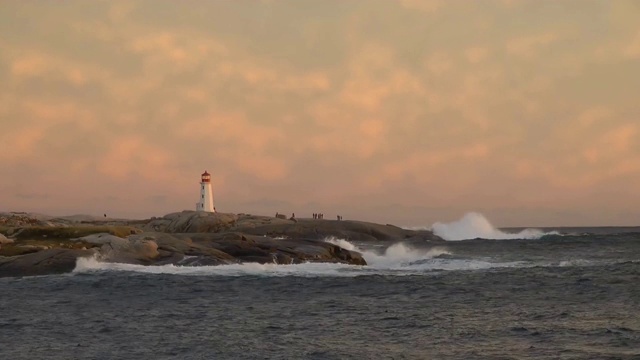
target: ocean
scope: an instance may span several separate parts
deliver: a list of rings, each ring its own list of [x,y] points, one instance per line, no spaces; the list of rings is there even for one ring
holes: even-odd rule
[[[355,244],[343,239],[325,239],[341,246],[362,251],[369,266],[334,264],[267,265],[249,264],[210,267],[144,266],[101,263],[89,258],[80,260],[73,274],[0,279],[0,359],[640,359],[640,228],[577,228],[563,229],[497,231],[497,239],[454,240],[435,246],[402,243],[392,244]]]

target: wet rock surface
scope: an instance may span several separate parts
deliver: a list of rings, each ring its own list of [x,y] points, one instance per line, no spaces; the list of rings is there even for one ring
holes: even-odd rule
[[[308,262],[341,263],[366,266],[366,260],[356,251],[348,250],[323,240],[331,237],[360,242],[392,243],[402,241],[417,244],[437,244],[443,240],[429,232],[408,230],[393,226],[365,222],[309,219],[291,219],[243,214],[213,213],[184,211],[146,220],[137,220],[79,217],[58,218],[9,213],[0,213],[0,276],[20,276],[54,274],[73,271],[78,257],[95,257],[98,261],[146,265],[162,265],[171,264],[185,266],[219,265],[250,262],[262,263],[293,264]]]

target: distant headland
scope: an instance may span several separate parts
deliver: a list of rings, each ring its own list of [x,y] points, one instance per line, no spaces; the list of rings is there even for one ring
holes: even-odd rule
[[[401,241],[430,246],[444,241],[428,230],[409,230],[388,224],[384,225],[354,220],[325,220],[315,214],[310,218],[302,218],[279,216],[266,216],[200,211],[183,211],[142,220],[115,219],[82,215],[55,217],[37,214],[17,212],[0,213],[0,277],[56,274],[72,272],[78,258],[92,257],[100,261],[154,266],[170,264],[181,266],[204,266],[254,262],[258,263],[295,264],[306,262],[322,262],[366,265],[366,261],[358,252],[345,249],[324,240],[331,237],[362,243],[381,243],[389,245]]]

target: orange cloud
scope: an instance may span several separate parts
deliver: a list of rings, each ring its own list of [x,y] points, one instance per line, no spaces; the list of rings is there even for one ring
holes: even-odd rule
[[[547,32],[540,34],[515,37],[507,41],[506,48],[509,54],[525,58],[532,58],[538,55],[538,52],[543,48],[559,40],[559,35],[552,32]]]
[[[331,85],[331,81],[326,73],[319,71],[312,71],[305,73],[291,73],[274,65],[261,64],[254,61],[247,61],[227,60],[211,66],[212,73],[216,76],[221,75],[227,78],[235,80],[239,79],[253,86],[288,92],[309,91],[326,91],[330,89]]]
[[[418,10],[427,13],[434,13],[441,9],[444,6],[445,2],[441,0],[399,0],[400,5],[406,8],[414,10]]]
[[[374,117],[363,112],[357,107],[352,107],[344,104],[315,103],[308,111],[318,128],[314,131],[310,131],[296,147],[299,154],[310,152],[326,155],[330,162],[336,156],[343,158],[369,159],[384,150],[388,145],[387,139],[390,128],[387,120],[381,117]]]
[[[3,134],[6,136],[0,135],[0,140],[3,144],[3,149],[0,153],[0,158],[11,163],[18,163],[29,157],[33,156],[45,135],[46,129],[42,127],[29,127],[10,134],[6,132]]]
[[[389,97],[394,96],[425,96],[426,92],[420,80],[414,74],[398,65],[394,52],[391,48],[375,43],[367,43],[352,54],[349,61],[349,75],[339,93],[339,99],[348,106],[354,107],[361,110],[372,112],[379,111]]]
[[[632,59],[640,59],[640,29],[635,35],[634,37],[624,49],[623,51],[626,56]]]
[[[108,19],[115,23],[120,23],[129,18],[129,16],[136,7],[135,3],[128,2],[121,2],[115,1],[110,3],[110,7],[108,13]]]
[[[594,106],[596,107],[591,107],[581,112],[577,118],[576,124],[581,128],[589,128],[600,123],[606,122],[607,120],[612,118],[614,114],[612,110],[606,107],[602,106]],[[572,131],[573,125],[570,125],[566,131],[568,132]]]
[[[17,100],[3,101],[3,111],[15,121],[5,123],[3,129],[0,133],[0,141],[6,144],[6,150],[2,151],[1,157],[8,161],[15,162],[23,161],[30,156],[36,156],[40,152],[44,141],[52,142],[51,135],[60,125],[72,124],[77,133],[67,134],[61,138],[56,138],[56,143],[62,143],[79,135],[80,132],[86,132],[94,130],[98,124],[93,111],[67,100],[57,101],[47,101],[30,98]]]
[[[28,81],[34,78],[46,78],[65,82],[77,87],[80,87],[90,82],[104,83],[112,76],[104,69],[99,66],[52,54],[34,50],[24,51],[19,51],[12,49],[9,53],[9,57],[12,79],[18,81]]]
[[[545,142],[540,154],[535,154],[526,161],[526,165],[518,166],[515,171],[516,176],[521,178],[532,177],[538,179],[544,179],[551,187],[550,191],[561,189],[575,194],[593,189],[617,177],[634,174],[639,176],[638,167],[638,148],[636,139],[640,130],[638,125],[626,121],[609,108],[604,106],[594,106],[581,111],[575,116],[558,124]]]
[[[197,34],[192,34],[180,32],[163,31],[158,33],[150,33],[134,37],[129,43],[129,48],[136,53],[144,54],[148,66],[153,66],[162,65],[166,61],[173,65],[173,68],[164,68],[165,72],[169,70],[174,71],[191,69],[200,64],[208,61],[209,57],[216,56],[225,56],[228,52],[226,46],[212,38],[205,39]]]
[[[478,161],[485,159],[490,155],[490,147],[486,144],[478,143],[460,147],[454,147],[446,149],[417,153],[403,159],[398,159],[384,168],[383,173],[389,180],[396,181],[400,181],[409,174],[422,174],[426,173],[433,174],[440,172],[438,168],[445,164],[454,164],[457,166],[465,166],[466,163]]]
[[[234,163],[238,165],[239,169],[248,174],[256,178],[271,181],[276,181],[284,179],[288,175],[289,171],[288,168],[282,160],[275,157],[261,155],[259,154],[244,154],[246,155],[236,157]]]
[[[464,53],[466,58],[469,63],[473,63],[473,64],[481,62],[487,59],[489,55],[489,51],[488,48],[480,46],[475,46],[467,49],[466,49]]]
[[[450,72],[453,68],[453,61],[452,57],[448,54],[444,52],[437,52],[427,56],[424,61],[424,65],[427,70],[432,74],[441,76],[445,75]]]
[[[14,60],[11,65],[11,72],[14,76],[25,77],[31,77],[41,75],[46,72],[50,70],[50,62],[44,56],[40,56],[33,54],[31,54],[24,57]]]
[[[33,99],[27,99],[22,102],[22,107],[34,122],[41,124],[46,127],[51,127],[58,124],[65,123],[72,123],[76,125],[78,129],[86,131],[95,128],[98,124],[94,111],[90,109],[81,106],[69,100],[59,101],[41,101]]]
[[[214,157],[225,160],[232,166],[237,166],[241,171],[266,180],[276,180],[285,177],[288,173],[288,169],[282,158],[267,154],[269,150],[279,148],[285,139],[283,132],[276,128],[250,123],[242,113],[235,113],[211,112],[208,116],[188,121],[180,126],[179,135],[189,141],[205,142],[205,144],[214,143],[221,151],[213,153]]]
[[[292,192],[272,194],[283,199],[296,192],[300,177],[322,177],[332,169],[354,169],[347,179],[323,187],[321,201],[339,201],[353,192],[383,201],[432,201],[410,191],[389,191],[387,184],[399,189],[429,185],[434,192],[464,194],[487,182],[504,196],[536,203],[535,199],[576,198],[606,189],[610,182],[631,194],[640,177],[638,138],[640,128],[630,116],[635,115],[632,60],[640,58],[640,32],[633,16],[636,5],[626,6],[610,18],[585,5],[583,16],[574,16],[559,6],[541,9],[563,20],[562,24],[527,22],[526,26],[512,23],[514,18],[527,19],[531,1],[499,0],[480,6],[472,2],[397,0],[391,5],[377,1],[365,6],[347,6],[330,22],[320,21],[312,8],[269,6],[268,15],[242,12],[237,3],[202,5],[213,22],[217,16],[230,17],[211,28],[180,5],[165,4],[177,16],[164,18],[150,4],[125,2],[65,7],[52,16],[42,9],[17,2],[6,5],[32,17],[28,32],[20,22],[5,22],[21,36],[0,38],[0,63],[7,64],[0,90],[2,159],[10,176],[22,171],[21,164],[52,168],[51,178],[64,179],[97,169],[115,189],[140,177],[144,188],[149,173],[169,179],[184,177],[176,170],[211,161],[218,168],[216,184],[228,184],[231,193],[240,176],[292,187]],[[594,37],[588,30],[595,20],[609,22],[611,30]],[[264,190],[244,187],[238,192],[250,199]],[[453,207],[472,202],[452,195],[447,198]],[[82,139],[84,146],[96,139],[90,151],[82,151],[73,139]],[[607,94],[603,88],[626,89],[620,97]],[[532,189],[535,195],[520,197],[512,190]],[[425,15],[443,17],[424,26]],[[287,30],[293,17],[299,34]],[[573,41],[562,41],[570,34],[582,34]],[[0,12],[1,22],[15,11]],[[69,188],[82,185],[69,178]],[[628,76],[618,73],[628,65]],[[317,8],[332,6],[321,1]]]
[[[629,156],[633,157],[634,155],[630,153],[637,144],[638,126],[634,124],[625,124],[611,129],[602,134],[600,138],[595,141],[589,143],[587,147],[583,150],[584,157],[592,165],[602,162],[607,162],[601,165],[609,167],[616,162]]]
[[[158,146],[150,144],[141,136],[130,136],[122,138],[114,139],[111,143],[109,148],[99,162],[98,171],[108,177],[118,180],[124,180],[135,176],[139,178],[150,180],[161,180],[171,178],[174,167],[174,157],[167,151]]]

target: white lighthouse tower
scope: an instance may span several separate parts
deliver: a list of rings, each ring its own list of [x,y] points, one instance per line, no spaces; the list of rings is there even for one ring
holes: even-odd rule
[[[198,211],[215,212],[215,209],[213,201],[213,194],[211,180],[211,175],[206,171],[201,175],[200,190],[200,201],[196,205],[196,210]]]

